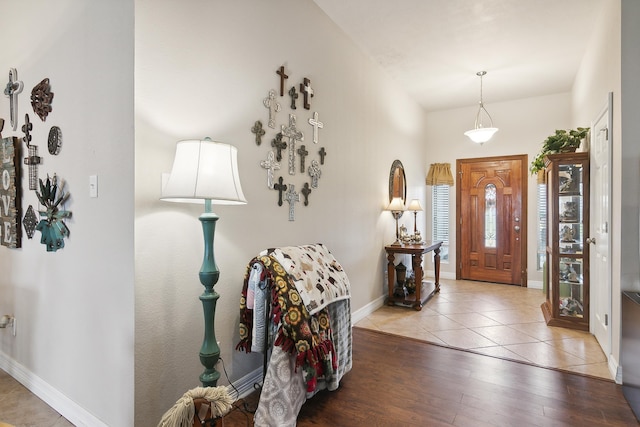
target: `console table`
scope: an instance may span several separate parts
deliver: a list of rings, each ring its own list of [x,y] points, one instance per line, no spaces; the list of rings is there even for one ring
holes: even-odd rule
[[[387,305],[394,305],[398,304],[412,307],[418,311],[422,309],[423,305],[431,296],[440,291],[439,277],[440,269],[440,258],[439,254],[442,241],[420,243],[417,244],[389,245],[385,246],[388,262],[388,296]],[[416,289],[414,295],[398,296],[394,295],[395,281],[395,254],[406,254],[411,255],[412,261],[412,266],[415,276]],[[423,254],[427,253],[433,251],[434,253],[434,264],[435,276],[434,283],[427,282],[423,282],[423,270],[422,266]]]

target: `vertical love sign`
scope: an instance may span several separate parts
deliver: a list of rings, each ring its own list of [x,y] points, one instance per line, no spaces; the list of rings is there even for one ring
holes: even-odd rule
[[[21,203],[20,198],[20,148],[19,139],[14,137],[2,138],[0,157],[1,162],[0,167],[0,243],[4,246],[11,248],[21,248],[21,228],[20,223],[21,219],[20,210]]]

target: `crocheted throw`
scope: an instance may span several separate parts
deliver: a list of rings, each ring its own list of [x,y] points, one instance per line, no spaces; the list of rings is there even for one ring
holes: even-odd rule
[[[302,367],[309,392],[315,390],[317,378],[328,372],[337,368],[335,351],[332,340],[328,311],[324,308],[312,316],[308,313],[290,276],[276,259],[270,256],[260,256],[253,259],[249,264],[244,279],[244,283],[240,303],[240,322],[239,326],[240,340],[235,349],[250,352],[253,322],[253,310],[247,307],[247,294],[250,271],[255,263],[259,263],[263,266],[261,281],[266,279],[270,286],[271,294],[271,320],[274,324],[279,325],[274,345],[279,346],[286,352],[295,356],[296,367]]]

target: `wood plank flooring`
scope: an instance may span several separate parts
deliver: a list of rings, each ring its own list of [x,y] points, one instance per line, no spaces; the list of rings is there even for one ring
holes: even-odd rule
[[[562,372],[435,345],[412,339],[355,327],[353,331],[353,370],[343,378],[340,388],[334,392],[322,392],[304,404],[298,419],[298,426],[474,426],[626,426],[637,425],[636,419],[623,396],[621,387],[611,381]],[[237,409],[225,417],[224,426],[252,426],[252,417]],[[257,395],[247,398],[249,408],[256,403]]]

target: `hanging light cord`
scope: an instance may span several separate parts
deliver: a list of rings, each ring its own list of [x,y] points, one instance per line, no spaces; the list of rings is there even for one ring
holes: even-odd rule
[[[490,122],[490,126],[492,129],[493,125],[492,118],[485,108],[483,102],[483,77],[486,73],[486,71],[481,71],[476,73],[480,78],[480,98],[479,109],[475,121],[475,129],[483,128],[481,114],[484,110],[485,115],[489,118]]]

